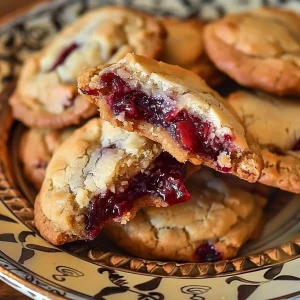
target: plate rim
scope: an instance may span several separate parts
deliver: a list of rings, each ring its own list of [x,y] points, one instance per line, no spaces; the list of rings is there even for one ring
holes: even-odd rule
[[[56,300],[64,300],[68,298],[66,298],[58,295],[52,292],[50,292],[32,283],[25,280],[19,276],[10,271],[9,271],[2,266],[0,266],[0,274],[3,274],[12,279],[16,281],[22,285],[35,292],[37,292],[47,297],[51,296],[51,299]],[[8,283],[7,283],[0,278],[0,280],[1,280],[8,285],[10,284]],[[5,260],[9,263],[11,262],[6,259]],[[20,269],[15,266],[19,271]],[[23,292],[21,291],[20,291],[21,293]]]
[[[45,8],[49,5],[61,2],[60,0],[56,0],[52,2],[49,0],[43,0],[41,1],[36,1],[25,7],[21,8],[14,12],[0,19],[0,26],[4,26],[9,25],[9,23],[23,16],[30,11],[37,9],[41,9]],[[51,294],[52,299],[59,300],[64,299],[68,299],[62,296],[59,296],[23,279],[12,272],[0,266],[0,273],[2,273],[17,281],[21,284],[29,288],[34,291],[38,292],[47,297]],[[300,259],[300,253],[296,257],[290,258],[280,262],[274,263],[276,264],[262,266],[249,271],[245,270],[241,272],[242,271],[237,271],[237,274],[241,274],[250,273],[265,269],[280,264],[284,264],[287,262]],[[203,277],[178,277],[172,276],[172,278],[177,279],[189,279],[216,278],[215,276]],[[273,300],[286,299],[283,297],[287,297],[296,295],[300,295],[300,290],[299,292],[290,294],[272,299]],[[10,264],[15,266],[17,269],[22,270],[17,263],[12,260],[5,258]],[[20,222],[24,223],[22,219],[8,206],[8,209],[14,216],[20,220]],[[126,269],[120,268],[121,272],[127,272],[131,273],[140,274],[138,271],[134,272]],[[217,277],[224,277],[229,276],[235,274],[235,273],[217,275]],[[164,274],[159,277],[168,278]],[[106,267],[114,269],[114,266],[108,266]],[[77,257],[79,257],[67,251],[66,252]],[[142,274],[152,276],[154,274]],[[44,277],[41,281],[45,282]],[[87,260],[88,262],[93,263],[93,262]],[[3,201],[6,206],[8,205]],[[23,224],[26,225],[28,228],[28,224]],[[266,250],[267,251],[276,247]],[[154,275],[156,277],[159,275]],[[53,284],[51,281],[51,285]],[[0,170],[1,172],[1,165]]]

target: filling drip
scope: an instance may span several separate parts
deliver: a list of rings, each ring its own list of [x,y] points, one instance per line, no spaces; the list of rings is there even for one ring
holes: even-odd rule
[[[178,162],[172,156],[165,152],[163,152],[154,162],[154,163],[143,172],[141,172],[136,175],[129,181],[127,186],[122,192],[114,193],[109,190],[103,195],[95,195],[89,203],[86,222],[86,228],[91,240],[100,232],[99,224],[104,222],[111,218],[119,217],[124,215],[133,207],[134,201],[141,197],[146,195],[157,196],[169,205],[173,205],[179,203],[184,202],[190,199],[190,195],[183,182],[186,176],[186,165]]]
[[[196,249],[194,253],[195,259],[198,262],[211,262],[215,261],[222,260],[223,256],[222,254],[217,251],[213,245],[207,242],[204,242]]]
[[[57,58],[53,65],[49,70],[49,72],[53,71],[62,64],[64,63],[64,62],[67,58],[72,52],[80,47],[80,45],[75,42],[73,42],[68,46],[63,49],[60,54]]]
[[[95,89],[85,90],[81,92],[94,96],[99,95],[99,91],[102,94],[116,116],[122,116],[134,120],[143,120],[167,130],[176,142],[185,150],[208,157],[217,162],[220,154],[230,155],[230,152],[233,148],[233,137],[227,134],[220,136],[215,135],[216,129],[211,122],[206,121],[184,109],[180,110],[176,106],[174,100],[168,100],[164,97],[160,96],[150,96],[138,89],[133,89],[119,76],[111,72],[101,75],[100,84],[100,90]],[[231,167],[218,166],[221,172],[229,172]]]

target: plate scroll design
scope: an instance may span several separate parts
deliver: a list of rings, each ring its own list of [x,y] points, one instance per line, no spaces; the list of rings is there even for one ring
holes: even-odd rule
[[[200,277],[215,276],[243,272],[261,268],[266,266],[275,264],[298,257],[300,253],[300,235],[291,241],[274,248],[266,250],[265,252],[237,258],[230,260],[225,260],[214,263],[186,263],[164,262],[155,262],[118,254],[97,249],[92,249],[87,253],[90,260],[112,267],[123,270],[131,270],[135,272],[150,274],[161,276],[190,277]]]
[[[72,254],[94,263],[99,276],[104,276],[108,278],[109,284],[101,288],[95,296],[99,299],[109,299],[114,295],[134,295],[135,299],[166,299],[162,287],[167,276],[169,279],[202,277],[205,282],[189,280],[189,284],[183,280],[177,291],[185,299],[208,299],[217,288],[211,280],[211,287],[205,277],[231,275],[226,280],[226,284],[231,287],[238,282],[239,286],[232,288],[233,294],[237,294],[241,299],[246,299],[259,290],[264,284],[268,284],[274,281],[294,281],[299,283],[299,278],[293,275],[281,274],[285,262],[290,261],[300,256],[300,234],[289,242],[261,253],[231,260],[214,263],[201,263],[201,264],[147,261],[124,255],[83,246],[82,252],[79,245]],[[0,199],[7,206],[7,214],[0,214],[0,226],[6,226],[7,232],[0,234],[0,250],[9,244],[17,246],[21,254],[15,264],[28,265],[42,252],[48,260],[52,256],[63,254],[66,248],[59,249],[51,246],[47,247],[41,242],[38,234],[30,226],[27,231],[13,232],[8,231],[11,225],[21,223],[32,226],[32,206],[22,195],[15,185],[7,146],[9,141],[12,124],[12,119],[8,105],[7,100],[14,87],[14,83],[9,83],[15,78],[24,59],[31,53],[39,49],[59,30],[79,15],[101,2],[96,0],[66,0],[48,4],[42,9],[29,13],[29,17],[25,15],[18,20],[0,29],[0,88],[6,86],[0,97]],[[251,5],[250,1],[225,1],[175,0],[138,1],[134,0],[113,1],[105,0],[102,4],[124,3],[148,11],[166,15],[175,15],[184,17],[193,16],[200,16],[217,17],[230,10],[233,4],[245,9]],[[29,283],[33,294],[27,289],[28,295],[37,299],[43,299],[40,293],[55,296],[76,299],[82,298],[61,286],[57,287],[15,266],[5,259],[0,257],[0,271],[5,269],[10,274],[17,277],[19,284],[14,287],[23,290]],[[74,267],[58,265],[52,275],[53,280],[62,284],[74,279],[83,277],[84,272]],[[264,272],[264,281],[255,282],[243,277],[242,272],[253,270],[260,272],[260,268],[268,268]],[[132,284],[128,282],[129,275],[146,274],[151,276],[143,276],[142,282]],[[295,1],[265,1],[260,2],[273,5],[280,3],[293,7]],[[3,272],[0,279],[7,280]],[[36,293],[32,285],[40,288]],[[130,272],[125,276],[123,271]]]

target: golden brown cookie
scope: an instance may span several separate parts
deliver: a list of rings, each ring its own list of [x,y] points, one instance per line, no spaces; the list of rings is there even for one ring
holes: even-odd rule
[[[102,226],[113,222],[124,224],[134,216],[141,207],[152,206],[168,206],[189,200],[190,196],[183,182],[188,174],[187,165],[178,162],[166,152],[161,153],[161,146],[146,138],[113,126],[109,122],[99,119],[93,119],[77,130],[64,142],[54,154],[47,168],[46,176],[35,203],[35,225],[45,239],[54,244],[58,245],[77,240],[93,239],[99,232]]]
[[[84,97],[77,94],[76,79],[81,70],[98,64],[117,61],[127,53],[132,52],[155,57],[161,52],[165,33],[163,27],[153,18],[149,15],[122,7],[114,6],[107,6],[89,12],[67,27],[54,38],[48,46],[27,59],[21,71],[16,90],[10,101],[14,116],[30,127],[51,128],[59,128],[78,123],[82,120],[96,114],[96,108]]]
[[[127,54],[125,58],[114,64],[88,69],[79,76],[78,87],[82,94],[88,95],[91,101],[96,103],[99,107],[101,118],[108,120],[112,124],[145,136],[161,144],[163,148],[181,162],[190,161],[196,165],[204,164],[222,172],[231,173],[251,182],[255,182],[260,176],[262,165],[259,149],[245,133],[244,129],[239,120],[215,90],[210,89],[202,79],[194,73],[179,67],[161,62],[140,55]]]
[[[228,15],[221,19],[207,25],[204,30],[204,40],[207,53],[216,66],[240,84],[248,87],[257,88],[272,93],[280,95],[296,95],[300,96],[300,18],[298,14],[294,12],[277,8],[263,8],[256,10],[244,13]]]
[[[20,159],[23,165],[23,170],[26,177],[34,186],[38,190],[39,190],[45,177],[46,168],[53,154],[63,141],[71,135],[75,128],[71,127],[65,129],[57,130],[46,130],[35,128],[28,129],[24,134],[21,139],[20,147],[19,152]]]
[[[196,73],[204,79],[209,85],[213,86],[219,84],[223,81],[224,77],[214,66],[207,56],[204,49],[203,34],[203,29],[204,27],[200,21],[196,19],[191,19],[185,21],[173,18],[160,18],[160,20],[166,29],[168,35],[165,43],[161,59],[165,62],[169,64],[177,65],[190,70]]]
[[[295,193],[300,193],[300,107],[298,99],[283,99],[260,93],[251,93],[243,91],[239,91],[230,95],[228,99],[229,104],[233,107],[242,120],[246,130],[257,140],[260,145],[265,167],[258,182]]]
[[[168,260],[199,262],[215,261],[235,257],[240,248],[252,235],[261,221],[266,199],[260,195],[235,186],[233,182],[228,183],[226,179],[206,178],[204,184],[199,184],[198,174],[194,174],[186,183],[192,197],[190,201],[167,208],[146,208],[139,211],[134,219],[129,222],[124,226],[115,225],[105,228],[108,237],[112,239],[115,243],[133,255],[145,259],[170,261]]]

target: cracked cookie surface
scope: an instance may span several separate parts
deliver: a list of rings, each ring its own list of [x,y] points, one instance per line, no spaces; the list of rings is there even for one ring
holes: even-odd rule
[[[166,208],[148,208],[140,210],[135,218],[124,226],[113,226],[105,228],[106,234],[119,246],[133,255],[141,258],[153,260],[167,260],[199,262],[233,258],[240,248],[251,236],[262,219],[263,209],[266,203],[266,199],[258,194],[237,187],[231,182],[227,184],[226,179],[208,178],[201,185],[197,173],[187,180],[187,186],[192,196],[191,200],[185,203]]]
[[[106,121],[99,119],[93,119],[77,130],[64,142],[54,154],[47,168],[45,180],[35,202],[35,224],[45,239],[57,245],[76,240],[85,239],[93,239],[99,232],[102,226],[115,222],[124,224],[134,216],[141,207],[154,206],[166,206],[189,200],[190,196],[185,187],[183,181],[187,175],[186,165],[178,162],[166,153],[161,153],[161,146],[146,138],[111,125]]]
[[[208,166],[223,172],[231,173],[251,182],[256,181],[261,173],[262,163],[259,148],[245,133],[244,128],[223,99],[214,90],[210,89],[202,79],[194,73],[177,66],[171,65],[138,55],[127,54],[125,58],[114,64],[88,69],[79,76],[78,81],[79,90],[99,106],[101,117],[114,125],[145,136],[161,144],[163,148],[181,162],[189,161],[196,165],[206,164]]]
[[[56,130],[47,130],[35,128],[28,129],[23,135],[21,139],[20,145],[19,156],[21,161],[23,165],[23,170],[26,177],[34,186],[38,190],[39,190],[45,177],[46,169],[48,164],[52,157],[54,152],[56,151],[63,141],[69,137],[75,129],[74,127],[64,128],[66,129]]]
[[[261,93],[256,94],[243,91],[239,91],[230,95],[228,99],[229,103],[241,118],[247,131],[256,139],[260,145],[265,166],[258,182],[292,192],[300,194],[300,121],[299,117],[300,113],[299,99],[284,99],[275,97]]]
[[[209,59],[205,52],[203,38],[203,24],[197,19],[192,19],[184,21],[173,18],[159,18],[159,20],[165,26],[167,33],[167,38],[163,50],[161,60],[169,64],[177,65],[190,70],[198,74],[202,78],[211,86],[218,85],[223,81],[224,77],[216,68]]]
[[[218,68],[227,74],[240,84],[248,87],[257,88],[272,93],[280,95],[300,95],[300,16],[294,12],[277,8],[262,8],[257,10],[244,13],[228,15],[221,19],[211,23],[206,26],[204,32],[204,40],[206,49],[210,58]]]
[[[84,97],[77,94],[76,79],[80,71],[98,64],[116,61],[125,56],[126,53],[132,52],[155,57],[160,53],[165,34],[164,28],[150,15],[114,5],[94,10],[85,14],[58,34],[48,46],[27,59],[21,71],[16,90],[10,101],[14,116],[30,127],[53,128],[59,128],[78,123],[82,120],[96,114],[96,108]]]

